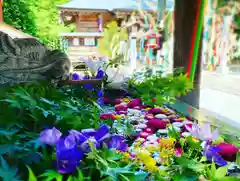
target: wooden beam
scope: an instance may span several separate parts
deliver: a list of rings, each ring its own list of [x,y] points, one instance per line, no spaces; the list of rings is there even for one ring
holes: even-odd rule
[[[192,40],[194,29],[194,25],[197,14],[197,1],[189,0],[180,0],[182,1],[177,0],[176,2],[175,0],[175,14],[174,21],[175,25],[174,32],[174,68],[175,68],[183,67],[186,72],[188,65],[188,63],[190,52]],[[187,95],[180,98],[180,100],[196,108],[199,108],[200,87],[201,77],[201,70],[202,62],[201,64],[202,45],[200,45],[199,49],[197,66],[194,81],[194,90]],[[202,41],[202,36],[201,39]]]

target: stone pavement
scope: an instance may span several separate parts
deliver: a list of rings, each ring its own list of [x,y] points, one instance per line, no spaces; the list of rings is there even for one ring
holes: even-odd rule
[[[207,111],[215,113],[216,116],[220,116],[224,117],[229,121],[230,121],[235,124],[239,124],[240,126],[240,75],[233,76],[229,75],[223,76],[209,72],[204,71],[202,75],[202,80],[200,96],[200,107],[202,112]]]

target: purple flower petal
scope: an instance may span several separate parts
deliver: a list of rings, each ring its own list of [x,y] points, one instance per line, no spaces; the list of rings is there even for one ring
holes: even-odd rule
[[[219,149],[215,146],[213,146],[207,145],[206,147],[205,145],[204,154],[209,162],[215,161],[213,162],[220,166],[224,166],[228,164],[227,163],[218,153]]]
[[[81,75],[77,73],[73,73],[72,76],[72,80],[81,80],[82,78],[82,76]]]
[[[94,129],[84,129],[80,131],[85,135],[94,136],[95,135],[97,131]]]
[[[39,138],[42,143],[45,143],[51,145],[55,145],[58,141],[60,138],[62,134],[59,130],[54,127],[51,129],[47,129],[41,132],[40,134],[40,138]]]
[[[90,141],[94,146],[95,148],[99,148],[100,147],[100,143],[93,137],[89,137],[86,141],[79,145],[79,147],[82,151],[86,153],[91,152],[91,149],[89,143]]]
[[[109,131],[109,127],[105,125],[102,125],[97,131],[95,135],[94,134],[95,139],[99,142],[105,139],[110,137]]]
[[[57,165],[57,168],[60,173],[71,173],[75,171],[76,169],[80,164],[80,160],[82,160],[84,156],[84,153],[77,148],[76,146],[70,149],[67,148],[65,144],[65,138],[62,137],[57,143],[56,146]]]
[[[99,79],[100,79],[104,77],[104,71],[100,69],[98,69],[98,71],[96,75],[96,78]]]
[[[67,136],[64,141],[65,146],[67,149],[71,149],[76,146],[76,137],[75,139],[74,135],[71,135],[71,134]]]
[[[112,136],[109,140],[103,142],[109,147],[107,148],[115,148],[115,149],[120,151],[123,152],[127,151],[128,145],[124,142],[125,140],[123,136],[116,135]]]

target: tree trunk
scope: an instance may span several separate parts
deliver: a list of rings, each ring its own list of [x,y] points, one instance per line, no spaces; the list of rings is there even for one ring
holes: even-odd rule
[[[178,0],[176,1],[175,2],[175,15],[174,42],[174,68],[179,68],[181,67],[185,69],[185,71],[187,70],[190,52],[191,48],[193,33],[194,29],[195,19],[197,15],[198,8],[197,1],[189,0]],[[202,65],[201,61],[202,47],[202,36],[201,38],[201,44],[199,48],[198,55],[198,59],[197,66],[195,74],[194,83],[194,90],[189,93],[188,95],[180,97],[180,100],[196,108],[199,108],[200,89],[201,75],[201,69]]]

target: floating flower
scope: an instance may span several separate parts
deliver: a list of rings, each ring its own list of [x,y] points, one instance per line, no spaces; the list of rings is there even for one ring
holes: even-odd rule
[[[218,152],[220,156],[221,155],[225,160],[230,161],[235,161],[236,159],[236,157],[237,153],[240,149],[235,146],[231,144],[227,143],[223,142],[225,143],[221,143],[216,146],[219,150]]]
[[[219,153],[218,153],[221,149],[215,146],[209,145],[209,142],[207,142],[204,147],[204,151],[203,153],[206,157],[209,162],[210,162],[214,161],[217,165],[222,166],[228,165],[227,164],[227,162],[221,157]]]
[[[142,104],[141,99],[137,98],[138,99],[134,99],[132,100],[127,104],[128,108],[132,108],[137,106],[141,106]]]
[[[115,106],[115,111],[127,111],[128,108],[127,105],[121,104],[119,104]]]
[[[115,120],[115,118],[113,114],[111,113],[105,113],[107,114],[102,114],[100,115],[100,119],[104,120],[108,119]]]
[[[153,115],[157,114],[162,113],[162,109],[160,108],[153,108],[149,110],[148,113],[151,114],[155,114]]]
[[[105,97],[104,97],[103,101],[104,99],[104,104],[110,104],[111,102],[109,98]]]
[[[40,141],[43,143],[51,145],[55,145],[62,135],[62,134],[59,130],[54,127],[51,129],[47,129],[41,132],[40,135]]]
[[[149,127],[152,127],[158,129],[165,129],[167,125],[167,123],[166,122],[156,118],[153,118],[147,121],[149,122],[147,123]]]

